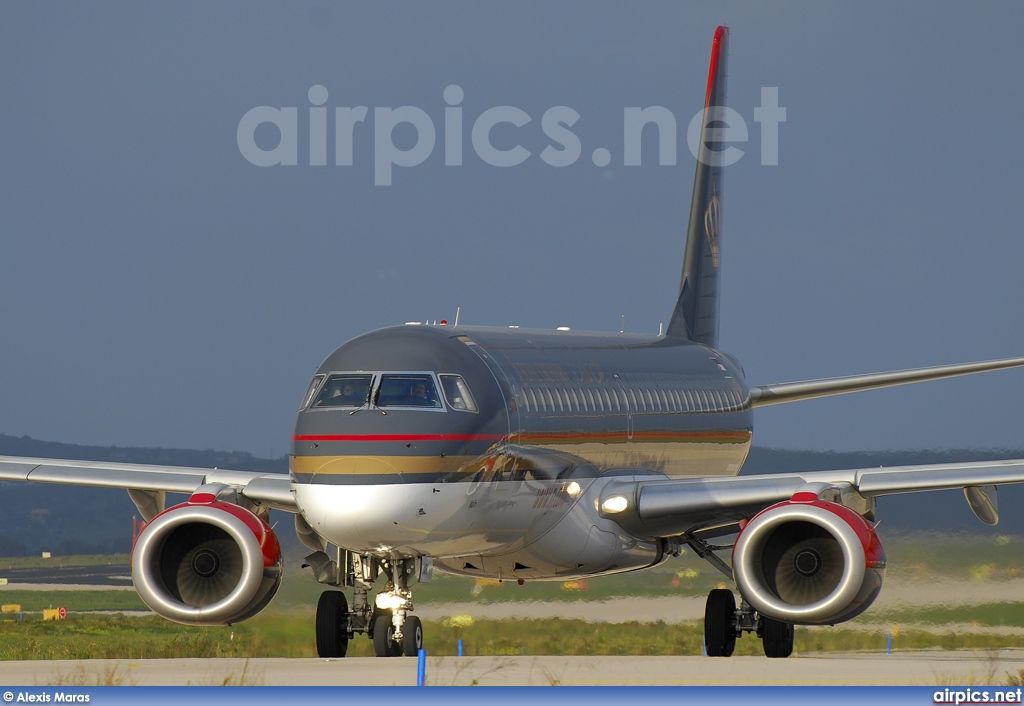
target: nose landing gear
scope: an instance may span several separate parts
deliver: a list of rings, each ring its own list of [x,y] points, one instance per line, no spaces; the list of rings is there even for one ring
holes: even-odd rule
[[[423,643],[423,628],[419,618],[408,614],[413,608],[410,578],[419,572],[420,578],[424,578],[423,564],[427,564],[429,577],[429,560],[391,557],[386,559],[371,556],[339,552],[339,562],[331,562],[336,568],[318,574],[333,579],[322,583],[353,586],[354,590],[353,602],[350,608],[343,592],[331,590],[323,592],[318,603],[316,615],[316,637],[318,655],[323,658],[340,658],[346,655],[349,641],[357,633],[364,633],[373,641],[375,654],[379,657],[416,656]],[[380,570],[384,572],[389,580],[383,591],[379,592],[371,605],[367,596]]]

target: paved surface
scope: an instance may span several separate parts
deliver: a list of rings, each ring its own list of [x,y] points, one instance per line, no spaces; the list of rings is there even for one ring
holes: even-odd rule
[[[71,590],[98,588],[132,588],[131,573],[129,564],[121,565],[103,565],[79,567],[43,567],[8,569],[0,570],[0,578],[7,578],[9,583],[5,588],[28,590],[54,590],[53,586],[64,586]],[[48,588],[38,588],[42,585]]]
[[[430,685],[887,685],[940,686],[961,684],[1006,685],[1007,676],[1024,668],[1024,649],[997,653],[898,653],[891,655],[808,655],[773,661],[762,657],[707,658],[699,657],[444,657],[427,659],[427,680]],[[0,663],[0,684],[8,686],[137,685],[415,685],[417,665],[416,658],[356,658],[337,660],[305,659],[220,659],[33,661]]]

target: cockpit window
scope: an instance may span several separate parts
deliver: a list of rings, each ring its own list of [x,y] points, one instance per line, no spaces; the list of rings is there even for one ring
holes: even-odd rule
[[[315,399],[312,408],[340,407],[360,407],[367,403],[368,394],[372,378],[371,374],[337,374],[330,376]]]
[[[477,412],[478,408],[468,386],[464,380],[460,375],[448,374],[439,374],[439,379],[446,399],[450,408],[457,410],[473,412]]]
[[[312,380],[309,387],[303,397],[299,409],[301,410],[306,408],[309,404],[313,396],[326,376],[322,374],[317,374]]]
[[[376,405],[382,408],[392,407],[443,408],[432,375],[428,374],[404,373],[386,373],[381,375],[381,381],[377,394]]]

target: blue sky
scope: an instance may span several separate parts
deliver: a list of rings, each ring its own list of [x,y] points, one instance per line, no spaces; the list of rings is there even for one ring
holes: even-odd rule
[[[1017,3],[928,4],[704,3],[189,3],[0,4],[0,332],[0,432],[75,443],[239,449],[263,455],[285,453],[297,403],[314,368],[336,346],[366,330],[410,320],[451,318],[460,306],[464,323],[610,330],[657,331],[675,300],[693,169],[684,129],[703,101],[714,26],[730,24],[729,102],[750,128],[743,157],[726,171],[723,204],[723,286],[721,348],[739,357],[754,384],[1024,355],[1021,319],[1024,205],[1024,81],[1024,7]],[[820,449],[1021,447],[1023,370],[764,409],[755,416],[755,444]],[[375,186],[375,108],[418,107],[436,127],[437,143],[421,165],[394,168],[391,186]],[[238,122],[258,105],[298,109],[297,165],[258,167],[238,148]],[[645,131],[642,166],[623,166],[623,110],[662,105],[677,119],[677,164],[659,165],[657,141]],[[474,153],[470,132],[478,117],[495,106],[515,106],[531,118],[523,126],[497,125],[490,138],[500,150],[521,145],[530,156],[518,166],[494,167]],[[582,156],[569,166],[551,167],[539,155],[551,143],[541,117],[555,105],[573,108]],[[762,165],[760,131],[753,119],[763,87],[776,87],[787,120],[779,128],[779,165]],[[309,165],[309,88],[327,89],[328,166]],[[368,118],[354,128],[352,166],[334,165],[333,108],[367,106]],[[445,87],[462,88],[463,164],[445,166]],[[417,131],[401,124],[390,135],[398,150],[414,147]],[[253,139],[270,150],[277,134],[262,125]],[[592,151],[607,148],[611,164],[595,167]]]

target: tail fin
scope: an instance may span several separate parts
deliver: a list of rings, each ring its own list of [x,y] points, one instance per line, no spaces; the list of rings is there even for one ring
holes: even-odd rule
[[[717,135],[722,121],[721,110],[725,107],[726,85],[726,64],[728,28],[720,25],[714,35],[704,113],[699,145],[679,296],[666,332],[668,336],[681,337],[714,347],[718,341],[720,248],[722,151]]]

